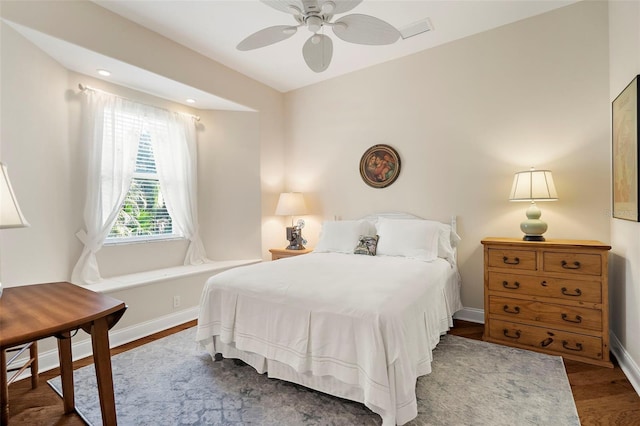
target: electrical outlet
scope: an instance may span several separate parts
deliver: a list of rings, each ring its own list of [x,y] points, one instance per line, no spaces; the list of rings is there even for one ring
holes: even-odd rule
[[[174,308],[178,308],[180,305],[181,300],[179,295],[175,295],[173,298],[173,306]]]

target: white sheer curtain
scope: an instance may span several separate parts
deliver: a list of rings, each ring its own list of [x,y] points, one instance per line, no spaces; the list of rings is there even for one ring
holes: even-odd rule
[[[83,138],[88,144],[86,201],[84,211],[85,229],[77,233],[78,238],[84,243],[85,247],[72,273],[72,282],[79,284],[92,284],[101,280],[96,254],[102,247],[114,223],[131,184],[135,166],[139,140],[143,130],[149,132],[154,152],[158,177],[168,212],[172,218],[172,223],[190,242],[184,261],[185,266],[209,262],[199,232],[197,213],[197,156],[195,127],[192,117],[137,103],[107,93],[90,90],[86,92],[84,108],[85,114],[85,129]]]
[[[84,248],[73,270],[71,280],[77,284],[88,284],[99,282],[101,278],[95,254],[100,250],[116,219],[120,208],[128,191],[134,171],[139,139],[143,124],[142,120],[136,118],[141,116],[139,105],[124,99],[105,93],[89,90],[85,92],[83,107],[84,119],[83,143],[86,143],[86,195],[84,211],[85,228],[76,234],[84,244]]]
[[[172,218],[172,222],[190,242],[184,261],[184,265],[194,265],[209,262],[200,236],[197,212],[197,153],[195,127],[192,117],[176,113],[160,110],[156,110],[156,125],[150,122],[148,129],[150,133],[157,167],[157,171],[167,209]]]

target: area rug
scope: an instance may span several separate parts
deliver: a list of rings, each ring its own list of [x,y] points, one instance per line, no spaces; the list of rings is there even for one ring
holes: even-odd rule
[[[112,358],[112,364],[118,424],[122,426],[137,425],[376,425],[381,424],[381,418],[362,405],[259,374],[250,366],[237,364],[228,359],[216,362],[194,342],[195,327],[117,355]],[[567,426],[580,424],[564,366],[561,358],[446,334],[434,351],[433,373],[419,378],[416,388],[419,414],[409,425],[560,425]],[[74,371],[76,406],[78,413],[90,425],[102,425],[94,367],[90,365]],[[48,381],[57,393],[61,393],[60,377]]]

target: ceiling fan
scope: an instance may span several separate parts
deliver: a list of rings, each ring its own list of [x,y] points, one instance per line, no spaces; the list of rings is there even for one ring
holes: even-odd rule
[[[281,25],[265,28],[250,35],[237,45],[237,49],[241,51],[247,51],[267,46],[287,39],[294,35],[300,27],[306,27],[312,34],[303,47],[303,57],[309,68],[315,72],[321,72],[327,69],[331,61],[333,53],[333,42],[326,34],[318,33],[326,27],[330,27],[338,38],[348,42],[366,45],[383,45],[395,43],[401,36],[400,32],[387,22],[369,15],[359,14],[350,14],[342,17],[332,22],[334,15],[348,12],[360,4],[363,0],[261,0],[261,2],[275,9],[292,15],[298,25]]]

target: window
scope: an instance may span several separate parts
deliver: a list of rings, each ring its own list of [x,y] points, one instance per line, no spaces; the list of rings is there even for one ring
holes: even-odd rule
[[[156,168],[156,163],[150,134],[146,131],[141,134],[138,145],[135,169],[129,190],[119,212],[116,220],[107,238],[107,243],[142,241],[180,237],[182,237],[178,230],[174,230],[171,216],[167,210]]]
[[[197,201],[197,160],[196,131],[192,116],[173,112],[97,90],[88,88],[83,97],[84,119],[82,136],[86,143],[86,184],[84,215],[84,228],[75,233],[85,246],[72,272],[71,281],[78,284],[89,284],[100,282],[101,278],[96,254],[107,242],[111,244],[166,239],[183,238],[189,242],[184,261],[185,265],[197,265],[208,261],[201,238],[198,234]]]

